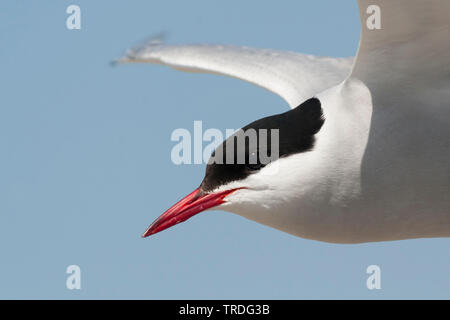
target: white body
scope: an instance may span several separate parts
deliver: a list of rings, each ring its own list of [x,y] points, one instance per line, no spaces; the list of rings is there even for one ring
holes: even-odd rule
[[[314,151],[299,154],[277,161],[277,173],[268,179],[261,175],[255,175],[246,181],[228,185],[221,188],[238,187],[247,184],[253,186],[255,191],[246,190],[232,194],[222,208],[258,222],[304,238],[337,243],[352,243],[395,240],[413,238],[450,236],[450,160],[448,110],[435,105],[437,119],[418,113],[404,115],[393,106],[381,111],[374,120],[375,112],[371,108],[371,95],[367,87],[360,80],[348,79],[341,84],[318,95],[322,103],[326,121],[317,135]],[[406,121],[404,126],[374,126],[374,121],[389,124],[401,122]],[[426,110],[430,105],[419,105],[415,99],[417,109]],[[262,170],[271,170],[269,166]]]

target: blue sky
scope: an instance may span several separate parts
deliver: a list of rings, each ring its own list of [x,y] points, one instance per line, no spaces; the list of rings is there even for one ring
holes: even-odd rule
[[[113,68],[108,63],[121,55],[126,48],[153,34],[166,31],[169,43],[222,43],[295,51],[319,55],[350,56],[355,54],[359,38],[359,19],[355,1],[156,1],[9,1],[0,2],[0,221],[0,298],[86,299],[99,298],[151,299],[244,298],[284,299],[335,298],[450,298],[450,239],[426,239],[354,245],[336,245],[297,238],[229,213],[214,211],[204,212],[185,223],[144,240],[139,236],[157,216],[200,183],[205,165],[174,165],[169,158],[174,143],[170,139],[171,132],[179,127],[192,130],[194,120],[202,120],[204,128],[238,128],[258,118],[287,110],[286,102],[262,89],[238,80],[211,75],[184,74],[162,66],[146,65],[126,65]],[[82,290],[67,290],[65,269],[73,263],[81,267]],[[66,9],[72,3],[81,7],[82,30],[67,30]],[[373,263],[381,267],[381,290],[368,290],[366,268]]]

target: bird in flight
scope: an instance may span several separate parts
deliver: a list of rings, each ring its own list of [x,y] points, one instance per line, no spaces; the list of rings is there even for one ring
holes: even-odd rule
[[[257,156],[250,162],[251,155],[259,154],[258,146],[246,144],[241,151],[224,147],[232,136],[221,145],[222,156],[234,151],[245,155],[244,163],[208,162],[203,180],[200,186],[157,218],[142,236],[147,237],[186,220],[202,211],[213,209],[228,211],[299,237],[334,243],[353,243],[450,236],[450,0],[357,0],[361,22],[361,37],[356,58],[330,58],[274,50],[222,45],[169,45],[153,40],[130,50],[118,63],[155,63],[167,65],[181,71],[219,74],[241,79],[260,86],[282,97],[292,107],[289,111],[257,120],[245,126],[242,130],[278,129],[278,159],[263,164]],[[377,22],[371,25],[369,20],[377,18]]]

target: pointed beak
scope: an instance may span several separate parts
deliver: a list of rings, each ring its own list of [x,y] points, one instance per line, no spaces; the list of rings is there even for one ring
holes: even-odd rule
[[[184,221],[199,213],[208,209],[219,205],[225,202],[224,198],[240,188],[213,193],[204,193],[198,188],[182,199],[170,208],[155,220],[145,232],[142,236],[144,238],[159,232]]]

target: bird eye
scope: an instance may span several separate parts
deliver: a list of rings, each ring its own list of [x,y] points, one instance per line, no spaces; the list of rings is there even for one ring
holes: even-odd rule
[[[253,164],[247,164],[246,166],[249,170],[253,171],[261,169],[264,166],[260,163],[257,163]]]
[[[247,164],[246,165],[247,168],[252,171],[261,169],[263,166],[260,162],[258,158],[257,152],[251,152],[249,155],[249,163]]]

